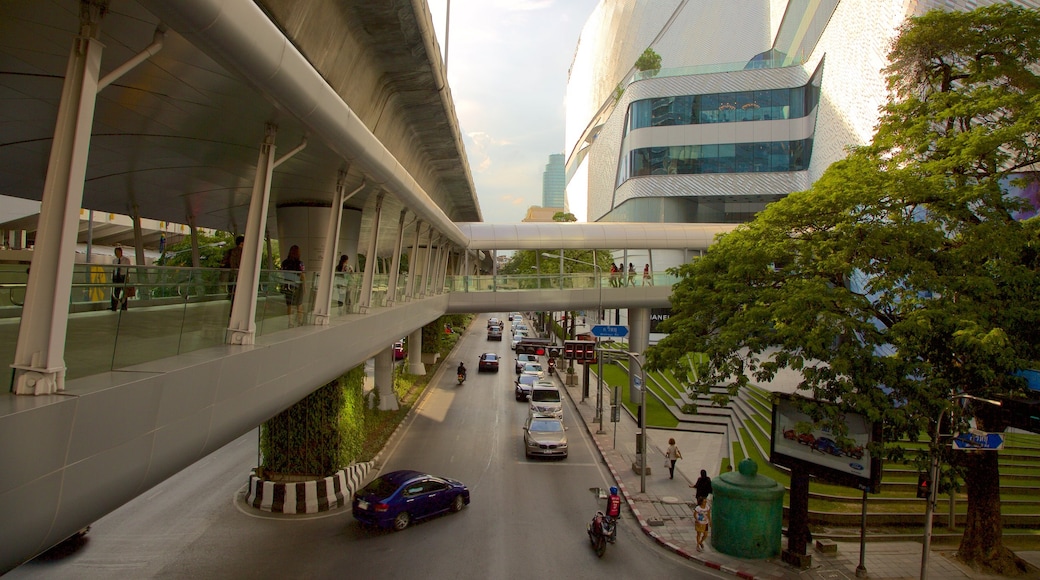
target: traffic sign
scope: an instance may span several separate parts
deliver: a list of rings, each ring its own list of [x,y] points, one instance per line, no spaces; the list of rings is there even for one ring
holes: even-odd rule
[[[972,431],[972,432],[958,434],[952,441],[953,450],[986,450],[997,451],[1002,449],[1004,444],[1004,439],[1002,434],[998,433],[988,433],[980,431]]]
[[[592,327],[591,331],[594,336],[599,337],[619,338],[627,336],[628,332],[628,327],[621,325],[596,325]]]

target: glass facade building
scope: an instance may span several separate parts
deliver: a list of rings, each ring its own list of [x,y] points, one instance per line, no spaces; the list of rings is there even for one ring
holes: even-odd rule
[[[543,172],[542,197],[542,207],[563,208],[565,199],[565,155],[561,153],[559,154],[551,154]]]
[[[738,18],[730,0],[620,0],[600,3],[585,25],[570,69],[566,106],[566,208],[583,221],[623,221],[711,223],[748,221],[769,203],[796,191],[808,189],[832,163],[845,157],[848,147],[868,143],[888,93],[884,72],[888,51],[902,21],[932,9],[967,10],[1001,0],[742,0]],[[648,46],[661,55],[662,69],[655,71],[636,71],[633,64]],[[1040,8],[1040,0],[1012,0],[1016,4]]]

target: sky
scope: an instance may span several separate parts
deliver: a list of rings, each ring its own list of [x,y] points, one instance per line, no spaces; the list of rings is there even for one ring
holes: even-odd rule
[[[567,75],[582,28],[599,0],[450,0],[451,19],[447,49],[448,78],[484,221],[494,223],[516,223],[522,220],[529,206],[541,204],[542,176],[551,153],[564,153],[565,98]],[[443,57],[445,46],[445,17],[449,0],[428,0]]]

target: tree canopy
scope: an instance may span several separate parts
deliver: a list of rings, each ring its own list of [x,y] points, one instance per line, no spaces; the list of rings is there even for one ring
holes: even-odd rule
[[[685,372],[679,363],[690,352],[705,353],[710,362],[697,387],[705,393],[711,385],[728,384],[731,396],[750,381],[768,381],[784,368],[801,372],[800,389],[817,401],[840,403],[883,423],[887,441],[935,433],[937,417],[954,413],[945,433],[973,414],[992,430],[1001,430],[1000,417],[987,404],[954,405],[952,399],[966,395],[983,398],[1021,394],[1024,383],[1012,373],[1035,364],[1040,358],[1040,227],[1035,209],[1008,192],[1011,185],[1038,178],[1029,170],[1037,161],[1040,106],[1040,13],[1002,3],[969,12],[932,12],[906,22],[893,46],[887,71],[892,99],[883,109],[873,142],[831,166],[809,191],[793,194],[767,207],[755,220],[720,238],[700,260],[679,268],[671,318],[663,326],[671,334],[648,352],[649,366]],[[1014,572],[1016,561],[1001,544],[999,476],[995,454],[948,456],[959,467],[967,485],[969,514],[958,558],[1002,572]],[[841,419],[834,405],[810,405],[807,410],[841,434]],[[932,453],[942,451],[932,440]]]

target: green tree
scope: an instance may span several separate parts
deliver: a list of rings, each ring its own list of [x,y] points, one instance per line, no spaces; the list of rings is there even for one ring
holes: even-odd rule
[[[975,415],[983,429],[1002,431],[1002,418],[990,404],[950,402],[957,394],[988,398],[1020,394],[1024,384],[1011,373],[1040,359],[1040,221],[1016,221],[1015,213],[1027,208],[1004,188],[1012,174],[1037,162],[1040,80],[1033,70],[1040,57],[1040,14],[1003,4],[966,12],[931,12],[904,25],[890,55],[889,82],[894,99],[884,108],[873,143],[830,167],[811,189],[771,205],[752,222],[721,238],[702,259],[679,268],[671,318],[664,325],[671,334],[648,352],[649,366],[687,374],[675,364],[688,352],[705,352],[711,363],[697,386],[704,393],[710,385],[726,384],[731,396],[751,380],[768,381],[783,367],[801,372],[800,388],[819,402],[840,402],[884,424],[887,441],[935,434],[937,417],[945,416],[942,432],[964,428],[967,418]],[[1023,566],[1003,544],[996,454],[952,454],[931,440],[931,453],[944,453],[965,480],[968,502],[967,522],[957,555],[964,562],[1003,573],[1014,573]],[[834,406],[812,405],[806,410],[840,434],[843,426]]]
[[[656,75],[661,70],[662,57],[651,48],[647,47],[637,60],[634,67],[639,71],[650,71],[651,76]]]
[[[572,213],[568,212],[564,212],[555,212],[552,218],[553,222],[577,222],[577,218]]]
[[[198,241],[200,258],[200,267],[207,268],[218,268],[226,250],[234,246],[234,234],[218,231],[211,235],[199,233],[197,237]],[[191,238],[186,237],[180,241],[167,247],[158,265],[177,267],[192,267]]]

